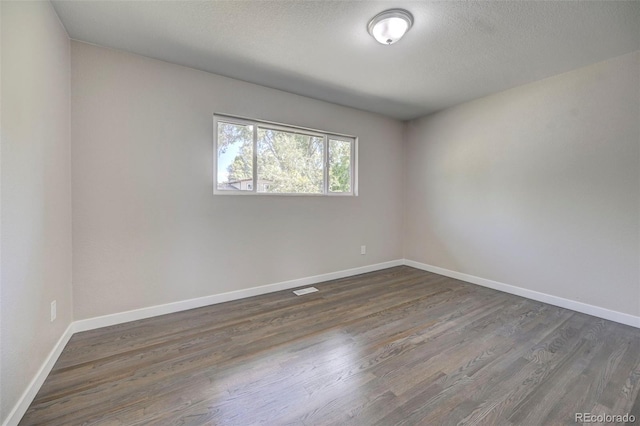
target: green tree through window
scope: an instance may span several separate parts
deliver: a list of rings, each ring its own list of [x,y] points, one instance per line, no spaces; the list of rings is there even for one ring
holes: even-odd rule
[[[306,134],[302,131],[288,131],[255,124],[243,124],[218,121],[217,136],[218,172],[217,180],[219,189],[236,190],[253,190],[254,154],[255,148],[257,192],[276,193],[296,193],[321,194],[325,192],[325,149],[328,149],[326,161],[328,183],[326,190],[332,193],[352,193],[352,166],[353,140],[344,140],[320,135]],[[254,126],[256,126],[255,137],[254,142]]]
[[[329,139],[329,191],[334,192],[351,192],[351,143],[347,141]]]
[[[271,182],[265,192],[284,193],[323,193],[323,165],[324,153],[323,138],[301,134],[258,128],[257,141],[257,148],[258,180]]]

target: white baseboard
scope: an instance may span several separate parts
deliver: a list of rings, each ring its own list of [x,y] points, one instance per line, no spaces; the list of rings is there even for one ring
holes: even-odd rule
[[[81,320],[74,322],[76,332],[85,331],[166,314],[192,309],[225,302],[264,294],[318,283],[402,265],[405,262],[401,259],[324,274],[245,289],[191,299],[112,314]]]
[[[74,333],[161,315],[225,302],[313,284],[403,265],[404,261],[401,259],[391,261],[329,273],[266,285],[235,291],[192,299],[149,307],[72,322],[58,341],[37,373],[10,413],[2,426],[14,426],[18,424],[32,402],[70,338]]]
[[[75,333],[181,311],[298,287],[310,285],[402,265],[408,266],[531,299],[595,316],[616,322],[640,328],[640,317],[627,314],[567,299],[482,278],[406,259],[401,259],[366,266],[245,289],[160,305],[76,321],[71,323],[60,338],[35,376],[3,424],[3,426],[14,426],[18,424],[41,387],[70,338]]]
[[[28,408],[33,401],[36,395],[58,359],[64,348],[74,333],[74,324],[72,321],[54,346],[42,365],[21,396],[18,401],[9,414],[2,426],[14,426],[18,424],[26,412]]]
[[[640,317],[564,298],[495,281],[471,275],[450,270],[427,264],[405,259],[404,265],[471,283],[545,303],[579,312],[620,323],[631,326],[640,328]]]

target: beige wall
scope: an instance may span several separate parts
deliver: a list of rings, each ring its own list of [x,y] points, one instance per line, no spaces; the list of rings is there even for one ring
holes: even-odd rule
[[[633,315],[640,315],[639,239],[640,163],[640,51],[464,104],[412,122],[407,125],[406,165],[407,169],[406,216],[404,239],[405,257],[420,262]]]
[[[1,94],[2,127],[1,188],[1,321],[0,386],[1,390],[0,421],[4,421],[72,319],[71,276],[71,237],[70,122],[70,42],[49,2],[2,2]],[[55,299],[57,303],[58,319],[50,323],[50,302]]]
[[[78,42],[72,42],[72,123],[74,299],[75,320],[352,268],[402,258],[402,124],[396,120],[170,64]],[[212,116],[215,112],[226,113],[355,135],[359,138],[360,193],[359,197],[213,196]],[[367,255],[360,256],[360,244],[367,244]]]

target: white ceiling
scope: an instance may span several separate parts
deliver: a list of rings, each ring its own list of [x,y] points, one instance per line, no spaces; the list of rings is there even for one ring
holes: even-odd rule
[[[53,4],[71,38],[127,51],[335,103],[375,112],[401,119],[410,119],[472,99],[640,49],[640,2],[598,1],[496,2],[354,1],[69,1],[54,0]],[[378,44],[366,31],[367,22],[380,11],[394,7],[406,8],[415,16],[414,26],[401,41],[391,47]]]

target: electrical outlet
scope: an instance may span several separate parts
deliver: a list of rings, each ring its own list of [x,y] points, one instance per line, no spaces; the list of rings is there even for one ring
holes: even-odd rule
[[[366,245],[361,245],[360,251],[361,255],[365,255],[366,253]]]
[[[51,306],[50,317],[51,317],[50,321],[52,322],[56,319],[57,315],[57,309],[56,302],[55,300],[51,302]]]

